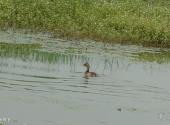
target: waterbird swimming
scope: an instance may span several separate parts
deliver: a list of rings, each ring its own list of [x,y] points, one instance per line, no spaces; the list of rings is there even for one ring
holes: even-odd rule
[[[98,75],[94,72],[91,72],[89,71],[90,67],[89,62],[88,64],[87,62],[83,65],[87,68],[85,72],[85,77],[88,77],[86,78],[91,77],[96,77]]]

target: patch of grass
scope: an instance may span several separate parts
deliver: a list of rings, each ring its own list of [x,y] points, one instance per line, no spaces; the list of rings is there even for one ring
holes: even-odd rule
[[[76,52],[71,48],[65,49],[68,51],[64,51],[64,54],[60,52],[53,52],[45,51],[43,50],[41,45],[37,43],[29,44],[19,43],[10,43],[0,42],[0,57],[3,58],[15,58],[20,59],[24,61],[33,61],[42,62],[47,63],[45,62],[52,63],[56,63],[58,62],[68,64],[72,61],[73,57],[75,59],[80,59],[84,60],[87,58],[84,56],[78,56],[74,54]]]
[[[41,48],[41,45],[37,43],[30,44],[26,44],[20,43],[21,44],[11,43],[6,43],[0,42],[0,57],[7,57],[5,56],[12,57],[19,57],[24,59],[26,55],[27,56],[28,56],[37,49]]]
[[[54,33],[57,37],[80,38],[87,38],[100,41],[117,42],[126,43],[141,44],[145,46],[170,47],[170,0],[0,0],[0,25],[1,29],[10,27],[17,28],[31,29],[34,31],[45,31]]]
[[[155,53],[157,52],[153,53],[147,52],[137,53],[136,56],[137,54],[136,59],[138,60],[146,62],[146,61],[151,62],[155,62],[160,64],[165,63],[169,63],[170,61],[170,52],[164,51],[160,52]]]

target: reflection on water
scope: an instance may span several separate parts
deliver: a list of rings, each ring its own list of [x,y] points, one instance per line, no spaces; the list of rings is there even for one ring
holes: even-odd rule
[[[89,124],[98,125],[126,124],[130,125],[134,123],[143,125],[143,123],[158,125],[161,124],[167,124],[163,121],[168,121],[169,117],[162,121],[158,116],[160,113],[169,114],[170,110],[169,106],[170,102],[169,77],[170,71],[168,70],[170,66],[168,62],[160,64],[160,63],[151,62],[147,63],[136,59],[138,53],[149,53],[157,50],[158,49],[144,48],[137,46],[126,46],[105,44],[85,41],[86,42],[56,40],[47,35],[41,34],[32,35],[32,34],[9,33],[2,32],[0,35],[1,40],[0,47],[0,97],[1,101],[0,106],[0,117],[8,117],[12,120],[10,124],[23,125],[23,124],[34,125],[74,125],[78,124],[85,125]],[[82,64],[88,61],[91,65],[91,70],[96,72],[100,75],[97,77],[88,79],[84,78],[84,73],[85,69]]]

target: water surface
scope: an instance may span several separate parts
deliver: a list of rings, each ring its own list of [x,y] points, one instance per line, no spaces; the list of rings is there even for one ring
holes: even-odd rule
[[[141,125],[145,124],[156,125],[169,125],[170,121],[170,77],[169,50],[154,48],[144,48],[140,46],[128,46],[100,43],[88,40],[80,41],[70,41],[58,39],[54,39],[50,34],[37,33],[35,34],[6,31],[7,32],[0,32],[0,116],[1,120],[3,117],[10,118],[10,122],[6,122],[3,124],[12,125],[97,125],[111,125],[115,124],[120,125]],[[83,76],[85,69],[82,64],[86,62],[89,62],[91,66],[91,70],[97,72],[98,77],[88,79]],[[162,51],[167,53],[162,55]]]

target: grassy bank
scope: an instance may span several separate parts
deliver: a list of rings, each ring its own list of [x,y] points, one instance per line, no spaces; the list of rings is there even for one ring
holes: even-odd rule
[[[62,37],[77,38],[87,38],[100,41],[119,42],[127,43],[140,44],[148,46],[153,46],[170,47],[170,0],[0,0],[0,23],[1,29],[9,27],[29,29],[47,31],[51,32]]]

